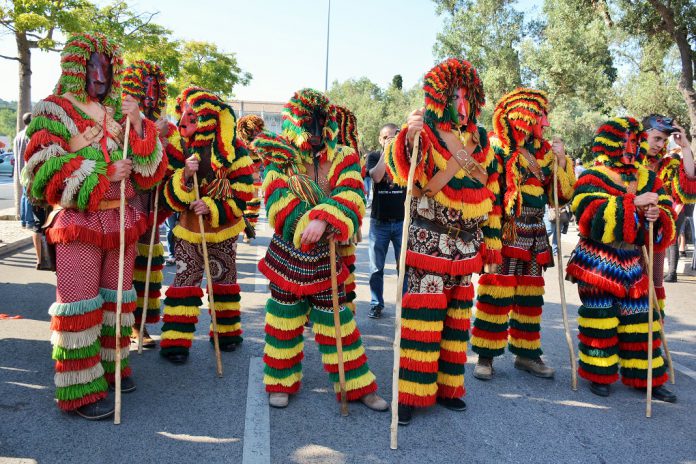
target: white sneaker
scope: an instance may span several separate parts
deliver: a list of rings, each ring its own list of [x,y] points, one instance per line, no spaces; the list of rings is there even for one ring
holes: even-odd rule
[[[289,400],[289,394],[280,392],[269,393],[269,406],[277,408],[284,408],[288,406]]]

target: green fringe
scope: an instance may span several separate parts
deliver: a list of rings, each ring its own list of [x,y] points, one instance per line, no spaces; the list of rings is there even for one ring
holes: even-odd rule
[[[323,345],[318,345],[320,353],[325,354],[332,354],[337,352],[337,348],[335,344],[327,345]],[[362,348],[362,343],[360,338],[353,343],[349,345],[345,345],[342,347],[344,353],[358,349]]]
[[[101,363],[104,369],[105,373],[111,373],[109,374],[115,373],[116,369],[115,368],[115,361],[106,361],[102,360]],[[126,369],[128,367],[129,363],[129,358],[122,358],[121,363],[121,367],[122,371]]]
[[[543,352],[541,348],[532,350],[516,347],[512,344],[508,344],[508,350],[512,353],[522,357],[533,359],[542,356]]]
[[[446,317],[446,308],[402,308],[402,319],[407,320],[412,320],[430,322],[444,321]]]
[[[542,326],[538,323],[522,323],[514,319],[510,319],[510,328],[514,328],[526,332],[540,332]]]
[[[310,314],[310,319],[313,323],[317,323],[325,326],[332,327],[334,326],[334,316],[332,310],[326,310],[328,311],[320,310],[315,308]],[[342,326],[349,322],[353,320],[353,315],[351,311],[345,307],[341,306],[341,310],[339,312],[339,317],[340,325]]]
[[[399,378],[403,380],[409,381],[421,384],[428,385],[436,383],[437,379],[437,373],[426,373],[414,371],[402,368],[399,373]]]
[[[587,345],[583,343],[579,343],[579,350],[583,353],[589,356],[603,358],[611,356],[619,353],[619,349],[618,346],[609,347],[605,348],[594,348]]]
[[[512,306],[514,303],[514,297],[495,298],[494,296],[484,294],[478,296],[478,301],[488,304],[498,306]]]
[[[308,303],[304,300],[298,302],[293,304],[283,304],[269,297],[266,304],[266,310],[268,313],[280,318],[291,319],[307,314],[309,307]]]
[[[302,371],[302,365],[300,361],[297,364],[289,368],[283,369],[276,369],[271,367],[267,365],[264,366],[264,374],[268,375],[276,379],[283,379],[291,376],[291,375]]]
[[[425,342],[410,340],[402,338],[400,343],[401,349],[411,349],[420,351],[425,352],[440,352],[440,342],[435,342],[429,343]]]
[[[579,316],[587,318],[605,318],[618,317],[618,309],[615,305],[609,308],[588,308],[582,304],[578,310]]]
[[[345,371],[345,376],[347,382],[351,380],[356,379],[364,375],[369,374],[370,370],[366,363],[354,369]],[[335,383],[339,383],[339,373],[329,373],[329,378],[331,382]]]
[[[438,370],[443,373],[451,375],[463,375],[465,371],[465,367],[464,364],[457,364],[444,361],[440,358]]]
[[[164,297],[164,305],[171,307],[180,306],[184,306],[194,308],[199,308],[202,304],[202,298],[193,296],[191,297],[180,298],[170,297]]]
[[[187,333],[195,333],[195,324],[191,323],[185,323],[165,322],[162,326],[162,332],[169,331],[177,331]]]
[[[104,392],[108,390],[108,384],[103,376],[102,376],[86,384],[81,384],[64,387],[57,387],[55,395],[56,399],[63,401],[70,401],[79,399],[95,393]]]
[[[475,319],[475,327],[490,332],[497,333],[502,332],[506,332],[508,328],[508,324],[506,323],[498,324],[483,320],[484,319]]]
[[[302,343],[304,339],[302,334],[296,337],[292,338],[288,340],[281,340],[271,336],[267,334],[265,337],[265,342],[273,347],[277,349],[289,349],[297,347],[298,345]]]
[[[516,305],[526,307],[542,307],[544,303],[543,296],[539,295],[531,296],[519,295],[515,295],[514,300]]]
[[[241,300],[241,296],[238,292],[237,294],[214,294],[214,298],[216,302],[240,302]]]
[[[116,331],[115,326],[111,326],[103,324],[101,330],[101,336],[106,336],[115,337]],[[121,326],[121,337],[129,337],[132,333],[132,327],[128,326]]]

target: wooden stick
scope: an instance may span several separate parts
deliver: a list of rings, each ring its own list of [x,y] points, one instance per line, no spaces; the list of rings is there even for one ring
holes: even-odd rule
[[[116,308],[115,337],[115,401],[114,424],[119,425],[121,422],[121,380],[122,366],[120,341],[123,298],[125,255],[125,179],[122,179],[120,183],[119,229],[119,253]],[[128,153],[129,138],[131,123],[127,116],[124,140],[123,154],[122,159],[127,159]]]
[[[341,404],[341,416],[349,416],[347,400],[347,394],[343,353],[342,339],[340,317],[340,308],[338,296],[338,288],[336,268],[336,252],[335,241],[332,237],[329,241],[331,276],[332,294],[333,310],[336,344],[337,352],[339,381]]]
[[[145,324],[146,316],[149,304],[149,294],[150,276],[154,243],[159,228],[157,224],[159,189],[159,183],[155,191],[155,195],[153,211],[153,224],[151,232],[147,258],[145,282],[143,296],[143,305],[138,340],[138,354],[142,354],[143,348],[143,340],[145,328]]]
[[[398,402],[400,357],[401,323],[403,288],[405,276],[405,271],[406,253],[408,245],[408,236],[411,218],[411,202],[412,198],[416,164],[419,151],[420,136],[420,132],[417,132],[414,137],[414,144],[410,159],[410,164],[407,185],[401,246],[398,267],[397,289],[395,315],[395,332],[393,348],[394,354],[394,360],[392,376],[392,384],[391,425],[390,448],[395,451],[398,447]]]
[[[564,285],[562,248],[561,241],[561,236],[560,213],[558,196],[558,162],[554,155],[553,172],[553,187],[554,207],[556,211],[555,221],[557,248],[557,255],[558,277],[560,292],[562,312],[565,336],[570,356],[571,372],[571,387],[573,391],[577,391],[577,370],[576,359],[570,330],[566,298]]]
[[[654,298],[653,301],[657,309],[658,321],[660,325],[659,329],[662,343],[667,361],[668,365],[670,380],[672,384],[675,384],[675,372],[673,367],[671,354],[668,347],[663,325],[663,321],[658,299],[654,287],[654,282],[651,281],[650,283],[653,287],[653,294]],[[643,256],[647,266],[648,261],[649,257],[648,252],[645,246],[642,247]]]
[[[646,417],[650,418],[652,414],[652,402],[653,370],[652,356],[653,348],[653,310],[654,286],[649,284],[649,303],[648,326],[648,348],[647,352],[648,362],[646,397]],[[653,273],[654,247],[654,222],[649,222],[648,239],[648,279],[651,284],[653,281]]]
[[[204,260],[204,269],[207,282],[209,305],[213,329],[213,335],[216,364],[217,373],[218,377],[222,377],[223,373],[218,333],[217,317],[216,316],[213,289],[213,285],[210,267],[203,217],[198,214],[198,219],[201,236],[201,242]],[[193,176],[196,201],[200,200],[199,186],[196,171]]]

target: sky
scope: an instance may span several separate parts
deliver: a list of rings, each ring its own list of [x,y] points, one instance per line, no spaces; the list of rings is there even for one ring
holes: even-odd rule
[[[153,20],[171,30],[175,39],[215,42],[222,51],[235,53],[241,69],[252,74],[253,78],[248,86],[234,86],[235,99],[286,102],[295,90],[308,86],[324,91],[328,0],[232,0],[224,1],[198,0],[130,0],[134,10],[140,12],[159,12]],[[435,62],[433,48],[437,34],[443,28],[443,18],[436,15],[434,3],[430,0],[331,0],[328,76],[329,83],[365,76],[385,88],[395,74],[402,74],[404,88],[412,87]],[[32,102],[50,94],[59,76],[59,54],[33,50]],[[18,70],[16,62],[0,60],[0,99],[17,100]],[[0,54],[16,55],[15,43],[12,36],[0,35]],[[521,0],[525,9],[542,1]]]

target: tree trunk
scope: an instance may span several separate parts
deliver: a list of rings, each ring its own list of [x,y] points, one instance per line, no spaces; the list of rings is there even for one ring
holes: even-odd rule
[[[16,31],[17,55],[19,59],[19,93],[17,107],[17,122],[16,127],[18,132],[24,128],[23,117],[24,114],[31,111],[31,48],[25,33]],[[19,218],[20,210],[20,202],[22,194],[22,189],[18,170],[16,168],[14,179],[14,199],[16,214]],[[19,154],[15,152],[15,166],[22,164],[18,158]]]
[[[696,52],[692,51],[689,44],[685,30],[678,31],[677,42],[681,58],[681,77],[677,86],[687,106],[690,122],[690,127],[688,131],[690,133],[692,152],[696,153],[696,91],[694,87],[694,60],[691,56],[696,56]]]

